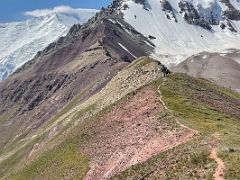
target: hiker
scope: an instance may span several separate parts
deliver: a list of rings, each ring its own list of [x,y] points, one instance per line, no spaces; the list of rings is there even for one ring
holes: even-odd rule
[[[163,65],[161,71],[162,69],[162,71],[164,75],[164,77],[167,77],[168,74],[170,74],[170,72],[167,68],[167,67]]]

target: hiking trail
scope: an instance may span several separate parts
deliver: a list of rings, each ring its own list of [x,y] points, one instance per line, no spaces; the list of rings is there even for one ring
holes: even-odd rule
[[[163,100],[163,98],[162,94],[160,90],[160,86],[162,85],[159,85],[158,89],[159,99],[163,106],[165,110],[169,111],[170,112],[172,111],[168,108]],[[183,124],[176,118],[177,119],[175,119],[178,124],[183,128],[185,128],[192,131],[197,135],[198,133],[198,131],[190,128],[190,127],[187,126]],[[172,112],[171,114],[172,118],[174,116]]]
[[[217,163],[217,167],[214,174],[213,173],[214,180],[224,180],[224,176],[226,168],[224,161],[218,157],[217,152],[218,148],[217,148],[215,143],[211,144],[210,142],[211,150],[210,158],[212,159]],[[172,111],[168,108],[163,100],[162,94],[160,90],[160,86],[159,84],[158,91],[159,95],[159,99],[165,109],[166,110],[167,110],[171,112]],[[176,121],[182,128],[186,128],[193,131],[197,134],[198,134],[198,131],[196,130],[194,130],[181,123],[177,118]]]

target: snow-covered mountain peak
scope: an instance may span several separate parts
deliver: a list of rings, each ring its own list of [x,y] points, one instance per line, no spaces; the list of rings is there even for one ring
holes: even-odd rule
[[[208,51],[212,52],[230,48],[240,48],[239,42],[240,38],[240,23],[239,0],[121,0],[115,10],[122,12],[124,19],[138,31],[150,39],[156,45],[155,52],[152,56],[159,59],[164,63],[179,63],[187,57],[194,54],[204,51]]]
[[[82,9],[62,8],[61,11],[57,8],[51,10],[37,10],[25,13],[25,15],[30,16],[27,20],[19,22],[4,23],[0,24],[0,80],[5,79],[18,68],[33,58],[37,53],[37,52],[42,50],[52,42],[56,40],[61,36],[65,36],[70,28],[73,24],[84,23],[98,12],[98,10],[90,9]]]

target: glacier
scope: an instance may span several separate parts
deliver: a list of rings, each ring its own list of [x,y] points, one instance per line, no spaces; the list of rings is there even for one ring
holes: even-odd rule
[[[33,15],[24,21],[16,22],[4,23],[0,23],[0,81],[6,79],[10,75],[17,69],[27,62],[31,60],[37,53],[37,52],[42,50],[51,43],[55,41],[60,37],[66,35],[70,28],[74,24],[82,24],[95,15],[99,11],[94,9],[70,9],[71,11],[64,12],[52,11],[48,13],[45,13],[39,16],[35,16]],[[39,9],[38,12],[39,15]]]

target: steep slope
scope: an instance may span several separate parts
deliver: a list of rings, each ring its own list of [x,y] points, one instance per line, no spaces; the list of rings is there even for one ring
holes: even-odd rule
[[[75,97],[75,99],[57,114],[54,118],[47,122],[41,127],[35,130],[32,134],[16,136],[20,137],[14,140],[2,149],[1,156],[1,174],[5,172],[9,168],[13,168],[16,162],[15,160],[13,164],[10,163],[12,158],[16,158],[16,154],[20,153],[24,156],[25,153],[30,153],[29,150],[33,152],[31,153],[33,157],[37,155],[38,151],[42,152],[41,146],[47,143],[52,139],[59,136],[65,136],[66,134],[62,132],[63,130],[72,131],[72,125],[76,125],[81,122],[85,122],[89,117],[99,113],[104,109],[116,102],[131,92],[142,86],[146,83],[155,79],[161,76],[162,74],[157,62],[152,63],[148,60],[143,60],[142,63],[137,64],[128,67],[114,78],[108,85],[97,94],[87,98],[83,102],[82,99],[85,95],[84,92],[78,91],[79,95]],[[66,138],[61,138],[54,141],[54,144],[59,143]],[[8,128],[12,128],[14,126],[10,124]],[[38,146],[33,147],[34,144],[38,144]],[[21,152],[24,150],[23,155]],[[91,90],[90,88],[85,90]],[[78,131],[78,128],[75,129]],[[37,147],[39,146],[39,150]],[[4,164],[7,163],[8,165]]]
[[[221,86],[240,92],[240,55],[239,50],[229,50],[222,53],[210,53],[204,52],[190,57],[175,67],[171,69],[176,72],[185,73],[191,76],[199,78],[203,78],[211,81]]]
[[[200,52],[205,51],[214,52],[229,48],[239,48],[240,32],[240,21],[239,3],[237,0],[225,1],[218,0],[204,1],[193,0],[189,1],[181,0],[143,0],[139,1],[133,0],[123,0],[121,1],[115,1],[113,8],[114,8],[118,11],[123,13],[123,18],[137,30],[150,39],[156,46],[155,53],[151,54],[165,64],[178,63],[182,61],[187,57]]]
[[[16,151],[26,146],[25,141],[28,141],[37,136],[40,129],[44,129],[53,117],[57,113],[70,101],[78,96],[77,103],[84,101],[101,90],[122,68],[126,66],[137,57],[147,55],[153,52],[153,48],[148,40],[120,18],[117,14],[109,12],[109,10],[103,10],[85,24],[83,26],[79,25],[74,25],[66,36],[59,39],[37,54],[33,60],[25,64],[6,80],[0,83],[0,134],[1,161],[12,156]]]
[[[158,98],[158,94],[156,86],[152,85],[143,87],[162,76],[161,68],[161,64],[148,58],[141,58],[125,68],[114,77],[102,90],[85,101],[81,102],[75,100],[67,106],[65,110],[55,117],[51,121],[45,128],[40,129],[31,139],[25,138],[21,141],[25,143],[21,149],[17,148],[12,156],[16,158],[16,154],[24,154],[24,162],[28,165],[17,167],[20,171],[16,174],[12,174],[11,178],[15,179],[24,178],[35,179],[41,177],[46,178],[50,176],[56,178],[62,177],[66,178],[105,179],[133,165],[147,160],[152,156],[157,154],[179,144],[189,141],[194,136],[195,132],[187,128],[179,126],[175,119],[166,112]],[[0,162],[4,171],[7,169],[4,166],[12,157]],[[5,157],[3,153],[1,157]],[[89,171],[85,177],[85,173]]]
[[[239,166],[238,166],[240,154],[239,147],[240,149],[239,133],[240,113],[240,94],[220,87],[205,80],[193,78],[183,74],[172,74],[166,79],[160,79],[155,82],[161,93],[162,102],[165,102],[167,107],[172,115],[178,117],[177,119],[183,124],[196,130],[199,132],[198,136],[186,143],[164,152],[157,155],[145,162],[134,166],[115,176],[111,179],[213,179],[216,174],[218,175],[219,161],[225,164],[225,170],[218,176],[222,179],[238,179],[239,175]]]
[[[178,179],[189,179],[194,178],[203,179],[212,178],[217,166],[211,155],[211,150],[218,148],[217,156],[226,162],[226,178],[238,177],[238,168],[237,163],[240,155],[238,150],[239,146],[239,94],[217,86],[205,80],[192,78],[182,74],[172,74],[167,79],[162,77],[161,64],[149,58],[140,58],[124,68],[100,91],[83,102],[79,101],[81,93],[48,123],[33,134],[22,139],[20,146],[15,146],[10,149],[5,149],[1,155],[0,168],[9,179],[34,179],[51,177],[55,179],[63,178],[78,179],[130,179],[159,179],[163,178]],[[7,174],[7,170],[12,173]],[[228,108],[225,108],[226,103]]]
[[[52,42],[56,40],[60,37],[66,35],[72,25],[75,24],[80,23],[80,24],[84,23],[98,12],[97,10],[89,9],[71,9],[71,12],[62,13],[54,12],[37,17],[31,17],[27,20],[22,22],[4,23],[0,24],[0,47],[0,80],[4,80],[18,68],[33,58],[37,53],[37,52],[42,50]]]

